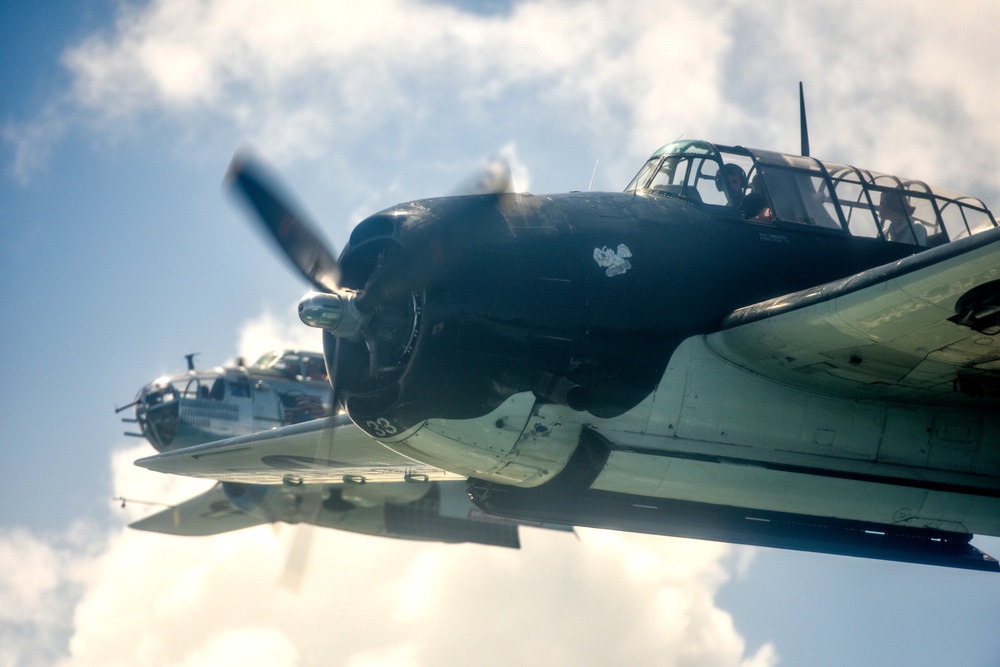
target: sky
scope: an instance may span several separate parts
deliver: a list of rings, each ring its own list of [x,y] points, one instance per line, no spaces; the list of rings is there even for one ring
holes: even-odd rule
[[[524,529],[520,552],[472,545],[425,545],[318,530],[309,567],[297,592],[278,584],[295,527],[262,527],[213,538],[181,539],[129,531],[124,524],[151,511],[138,503],[120,509],[114,495],[174,503],[203,490],[204,482],[162,476],[130,465],[152,451],[115,414],[148,380],[181,367],[188,352],[209,366],[285,344],[317,348],[318,337],[297,323],[293,307],[306,288],[271,252],[221,187],[228,161],[240,146],[250,146],[271,163],[337,249],[362,217],[398,202],[450,192],[486,161],[499,155],[511,162],[516,190],[540,193],[587,189],[620,191],[656,147],[682,136],[795,153],[799,147],[797,83],[805,81],[812,153],[821,158],[929,181],[1000,206],[998,84],[1000,6],[987,2],[669,2],[636,0],[439,2],[410,0],[267,2],[260,0],[81,0],[73,2],[0,3],[0,340],[5,356],[0,406],[0,667],[119,665],[190,667],[221,663],[371,667],[386,665],[629,664],[740,666],[877,664],[994,666],[1000,659],[1000,577],[980,573],[591,530],[572,535]],[[1000,556],[1000,538],[977,538],[976,545]]]

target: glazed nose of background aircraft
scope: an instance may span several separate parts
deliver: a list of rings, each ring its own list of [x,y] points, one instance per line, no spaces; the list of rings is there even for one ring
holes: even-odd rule
[[[141,389],[135,403],[135,410],[136,420],[145,436],[160,452],[170,446],[177,432],[180,402],[177,390],[170,384],[162,384],[158,382],[152,382]]]

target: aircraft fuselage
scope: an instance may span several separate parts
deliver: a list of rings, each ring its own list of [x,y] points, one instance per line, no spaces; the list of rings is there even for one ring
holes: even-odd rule
[[[979,555],[967,552],[969,532],[1000,534],[1000,482],[968,471],[971,459],[941,472],[917,443],[908,450],[911,433],[931,430],[944,413],[800,392],[733,367],[697,343],[735,309],[833,281],[914,254],[914,246],[856,237],[826,228],[746,221],[716,206],[714,215],[684,200],[639,194],[577,193],[558,196],[507,195],[414,202],[385,211],[359,224],[342,258],[345,285],[374,294],[379,303],[411,303],[412,341],[387,371],[371,376],[370,346],[341,341],[338,377],[353,421],[400,454],[473,478],[472,494],[487,511],[530,519],[882,557],[920,552],[911,545],[947,544],[946,553],[913,557],[923,562],[955,560],[978,567]],[[804,517],[826,537],[821,540],[800,533]],[[327,355],[337,349],[328,335]]]
[[[657,386],[672,351],[684,338],[717,330],[724,316],[736,308],[833,280],[912,254],[913,247],[855,238],[823,229],[746,222],[736,217],[710,216],[688,203],[673,198],[609,193],[554,196],[509,195],[431,200],[391,208],[359,224],[342,258],[346,285],[377,294],[380,300],[417,301],[413,339],[406,363],[373,378],[362,342],[348,343],[358,354],[340,356],[342,387],[349,392],[348,410],[361,426],[372,420],[401,432],[427,418],[468,419],[489,413],[516,392],[531,391],[544,395],[554,378],[575,387],[588,412],[598,417],[614,417],[635,406]],[[403,261],[372,269],[374,252],[402,255]],[[410,290],[407,279],[420,284],[420,290]]]

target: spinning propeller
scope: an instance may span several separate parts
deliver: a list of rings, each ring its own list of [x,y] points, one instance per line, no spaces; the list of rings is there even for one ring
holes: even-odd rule
[[[354,280],[355,290],[341,285],[341,265],[310,222],[284,193],[268,170],[244,150],[234,157],[225,180],[247,203],[259,224],[294,268],[315,290],[305,295],[298,304],[299,317],[305,324],[323,330],[328,364],[339,358],[343,340],[351,343],[352,359],[367,349],[367,363],[360,361],[371,379],[398,370],[405,361],[416,335],[419,316],[418,292],[437,280],[437,266],[404,252],[389,260],[390,252],[380,253],[372,270],[363,281]],[[485,164],[459,188],[463,195],[495,195],[511,191],[511,173],[506,161],[496,159]],[[484,201],[477,197],[460,198],[449,210],[450,219],[464,223],[477,217]],[[336,369],[328,368],[331,379]]]
[[[416,293],[432,279],[426,270],[407,262],[397,265],[393,275],[387,276],[377,267],[365,286],[373,288],[370,293],[340,286],[342,268],[329,247],[315,230],[315,226],[299,211],[266,168],[245,150],[235,155],[226,175],[225,183],[241,195],[259,225],[295,269],[315,289],[300,300],[298,307],[299,317],[305,324],[323,330],[329,376],[333,389],[333,405],[339,405],[341,387],[337,371],[344,343],[352,349],[368,349],[370,377],[393,370],[401,355],[399,345],[390,341],[389,332],[404,329],[407,321],[412,321],[414,336],[419,309]],[[313,526],[324,501],[324,493],[305,493],[300,508],[305,525],[300,524],[289,553],[283,581],[294,589],[301,580],[313,539]],[[456,194],[475,195],[493,195],[512,191],[510,168],[504,160],[493,160],[464,182]],[[475,204],[462,204],[455,213],[456,220],[474,217]]]
[[[296,210],[287,196],[282,194],[275,178],[269,175],[264,167],[244,152],[235,156],[227,173],[226,181],[245,198],[261,226],[292,265],[316,290],[304,296],[299,305],[300,317],[307,325],[323,329],[340,338],[352,338],[358,335],[365,321],[356,304],[357,291],[339,288],[340,267],[333,254],[303,215]]]
[[[315,289],[300,300],[298,309],[300,318],[307,325],[325,330],[338,338],[355,339],[365,334],[375,307],[366,307],[365,293],[339,286],[341,268],[333,253],[314,230],[314,226],[294,206],[262,164],[252,158],[245,150],[235,155],[227,173],[226,182],[243,196],[261,226],[291,264]],[[509,166],[504,160],[496,159],[485,164],[459,188],[458,195],[485,195],[512,192],[512,180]],[[420,289],[421,285],[411,285],[406,290]],[[416,275],[409,282],[421,282]],[[365,335],[370,348],[372,341]]]
[[[314,289],[299,301],[299,317],[308,325],[321,328],[337,337],[337,348],[341,337],[358,336],[363,319],[354,304],[357,292],[338,287],[341,269],[332,252],[304,216],[277,184],[277,179],[247,153],[241,152],[235,155],[226,175],[226,183],[241,195],[254,214],[254,218],[290,263]],[[281,581],[282,585],[296,591],[300,588],[314,537],[315,527],[306,523],[298,525],[290,547]],[[307,522],[314,522],[321,508],[322,496],[318,493],[306,493],[301,509],[303,517]],[[333,388],[333,405],[337,406],[336,367],[327,369]],[[335,364],[339,355],[335,351],[328,363]]]

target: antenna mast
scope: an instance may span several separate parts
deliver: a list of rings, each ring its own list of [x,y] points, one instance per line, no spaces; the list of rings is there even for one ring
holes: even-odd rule
[[[801,155],[805,157],[810,156],[808,133],[803,87],[802,81],[799,82],[800,112],[800,126],[801,148]]]

